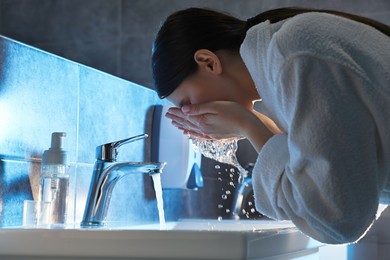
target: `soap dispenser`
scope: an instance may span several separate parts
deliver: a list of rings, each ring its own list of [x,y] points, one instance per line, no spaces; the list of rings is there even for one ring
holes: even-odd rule
[[[41,201],[46,202],[50,202],[51,206],[50,218],[49,219],[51,225],[56,226],[66,225],[67,215],[67,207],[69,183],[69,166],[67,163],[67,156],[66,151],[63,150],[62,146],[63,140],[66,136],[66,133],[62,132],[53,132],[51,138],[51,147],[47,150],[44,151],[42,158],[40,182],[40,191]]]

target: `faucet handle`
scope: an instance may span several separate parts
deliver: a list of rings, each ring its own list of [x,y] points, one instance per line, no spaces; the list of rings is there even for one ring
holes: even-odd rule
[[[138,140],[147,138],[149,136],[146,134],[141,134],[136,136],[135,136],[121,140],[109,143],[104,144],[96,147],[96,159],[101,160],[107,162],[114,162],[116,161],[116,157],[118,153],[118,148],[123,145],[129,143],[133,142]]]

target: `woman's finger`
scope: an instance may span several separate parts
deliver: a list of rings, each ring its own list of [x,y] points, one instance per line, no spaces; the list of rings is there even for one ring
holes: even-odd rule
[[[194,131],[190,130],[183,130],[183,133],[188,136],[189,136],[190,139],[199,139],[210,140],[214,139],[212,137],[199,132]]]
[[[210,103],[196,104],[187,104],[182,106],[181,109],[182,113],[186,114],[187,115],[195,115],[210,114],[208,113],[213,114],[217,112],[212,102],[208,102]]]
[[[186,115],[176,108],[173,109],[168,111],[165,116],[170,119],[174,122],[175,122],[175,126],[181,125],[182,126],[189,129],[195,130],[208,124],[208,118],[209,114],[202,115],[196,116],[190,115]]]

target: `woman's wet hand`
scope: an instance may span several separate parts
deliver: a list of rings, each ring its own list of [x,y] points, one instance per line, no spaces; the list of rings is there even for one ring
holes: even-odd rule
[[[249,110],[241,105],[241,104],[229,101],[213,101],[208,103],[196,104],[187,104],[180,108],[170,108],[166,116],[172,120],[172,123],[190,137],[210,139],[237,138],[248,138],[257,151],[260,151],[265,142],[275,134],[267,128],[254,112]]]
[[[240,138],[244,137],[244,127],[245,119],[249,117],[253,117],[253,114],[241,105],[237,103],[228,101],[215,101],[206,103],[193,105],[185,105],[181,108],[172,108],[168,110],[167,117],[172,119],[172,123],[187,134],[191,136],[216,139],[236,137]]]
[[[172,120],[172,124],[180,130],[182,130],[184,134],[185,134],[191,137],[194,137],[206,139],[212,139],[212,137],[206,135],[201,132],[196,124],[196,122],[194,122],[194,118],[190,118],[187,114],[183,113],[182,108],[172,107],[167,110],[168,111],[165,116],[170,119]]]

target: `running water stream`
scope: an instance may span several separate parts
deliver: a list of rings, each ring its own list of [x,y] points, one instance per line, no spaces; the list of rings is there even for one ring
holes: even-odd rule
[[[235,139],[231,138],[232,139],[210,140],[193,139],[194,149],[199,151],[206,157],[213,159],[219,162],[229,164],[237,168],[239,172],[239,177],[238,181],[242,182],[247,173],[247,172],[240,164],[237,159],[236,154],[238,147],[237,143],[239,139]],[[152,177],[155,191],[160,224],[160,230],[165,230],[166,226],[164,212],[162,191],[161,182],[161,178],[160,174],[153,174]],[[223,195],[227,196],[226,194]]]
[[[161,182],[161,175],[159,174],[153,174],[151,175],[153,180],[156,197],[158,211],[160,224],[160,230],[165,230],[166,228],[165,217],[163,203],[163,198]]]

